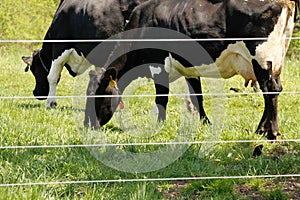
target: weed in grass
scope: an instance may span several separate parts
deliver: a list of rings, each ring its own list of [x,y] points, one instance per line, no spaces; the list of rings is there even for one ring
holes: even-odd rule
[[[233,193],[234,183],[232,180],[200,180],[202,181],[198,181],[192,182],[185,188],[181,192],[183,196],[194,199],[229,199],[235,199],[235,194]]]
[[[131,200],[150,200],[161,199],[160,195],[156,189],[157,188],[153,187],[153,184],[144,183],[140,183],[136,185],[136,189],[135,189],[130,193],[129,198]]]
[[[263,186],[264,184],[262,179],[251,179],[247,185],[251,186],[252,187],[257,191],[261,191],[263,188]]]
[[[282,189],[278,188],[275,189],[267,192],[264,192],[264,196],[265,196],[270,200],[288,200],[289,198],[287,194],[283,193]]]

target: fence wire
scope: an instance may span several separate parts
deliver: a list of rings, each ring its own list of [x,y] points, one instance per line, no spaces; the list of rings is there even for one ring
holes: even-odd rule
[[[221,97],[228,96],[235,96],[256,95],[261,95],[265,94],[270,95],[299,95],[300,91],[290,91],[286,92],[246,92],[226,93],[211,93],[191,94],[187,93],[183,94],[140,94],[136,95],[132,94],[128,94],[122,95],[123,94],[117,95],[82,95],[78,96],[74,95],[62,96],[0,96],[0,99],[28,99],[45,98],[43,99],[50,98],[64,99],[77,98],[115,98],[119,97],[126,98],[147,97],[176,97],[197,96],[216,96],[214,97],[223,96]]]
[[[114,183],[135,182],[147,182],[168,181],[189,181],[204,180],[225,179],[238,179],[269,178],[274,178],[295,177],[300,177],[300,174],[276,174],[272,175],[264,175],[242,176],[222,176],[200,177],[187,177],[165,178],[154,178],[132,179],[125,179],[103,180],[92,180],[72,181],[50,182],[38,182],[20,183],[16,183],[0,184],[0,187],[7,187],[26,186],[31,186],[52,185],[60,185],[81,184],[85,184],[106,183]]]
[[[264,178],[275,178],[296,177],[300,177],[300,174],[272,174],[274,175],[232,176],[215,176],[193,177],[182,177],[160,178],[127,179],[107,180],[88,180],[68,181],[46,182],[11,183],[0,183],[0,187],[34,186],[53,185],[85,184],[108,183],[144,182],[165,181],[188,181],[222,179],[241,179]],[[274,142],[273,140],[220,140],[216,141],[203,141],[181,142],[164,142],[142,143],[123,143],[113,144],[109,143],[105,144],[93,144],[71,145],[55,145],[9,146],[0,146],[0,150],[11,149],[34,149],[57,148],[72,148],[95,147],[120,146],[136,146],[159,145],[184,145],[207,144],[236,143],[259,143]],[[203,42],[244,40],[266,40],[269,38],[212,38],[210,39],[109,39],[101,40],[103,39],[85,40],[31,40],[11,39],[0,40],[0,43],[54,43],[69,42],[67,43],[76,42],[179,42],[186,41],[184,42],[194,41]],[[168,96],[191,96],[195,95],[210,96],[232,96],[251,95],[274,94],[299,95],[300,92],[296,91],[289,91],[287,92],[269,92],[265,93],[259,92],[256,93],[252,92],[232,93],[198,94],[162,94],[158,95],[154,94],[136,95],[112,95],[90,96],[54,96],[57,98],[84,98],[107,97],[139,97]],[[0,99],[35,99],[35,96],[0,96]],[[276,142],[300,142],[300,139],[285,139],[283,140],[277,140]],[[300,37],[292,37],[291,40],[299,40]],[[44,98],[50,97],[48,96]]]
[[[72,148],[93,147],[109,147],[130,146],[144,146],[165,145],[186,145],[207,144],[216,144],[237,143],[261,143],[274,142],[274,141],[275,140],[211,140],[207,141],[200,141],[172,142],[158,142],[138,143],[118,143],[114,144],[114,143],[93,144],[68,145],[39,145],[33,146],[35,145],[29,146],[0,146],[0,149],[31,149],[62,148]],[[276,140],[275,142],[277,143],[294,142],[300,142],[300,139],[283,139],[281,140]]]

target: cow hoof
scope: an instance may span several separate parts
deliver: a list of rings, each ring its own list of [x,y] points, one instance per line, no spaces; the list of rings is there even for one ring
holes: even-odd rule
[[[273,141],[271,142],[276,141],[277,137],[278,136],[281,134],[271,133],[268,132],[267,136],[266,136],[268,140],[272,140]]]
[[[100,128],[100,126],[92,126],[92,129],[95,130],[99,130]]]
[[[257,134],[265,136],[268,140],[274,140],[274,141],[278,138],[276,137],[281,135],[282,134],[278,131],[272,131],[269,129],[263,128],[265,127],[261,127],[257,129],[256,132]]]
[[[100,128],[100,126],[98,125],[96,125],[84,124],[84,126],[86,129],[90,129],[89,128],[93,130],[99,130]]]
[[[255,133],[260,135],[264,135],[267,131],[263,126],[259,127],[258,127],[256,131],[255,132]]]
[[[50,102],[49,104],[47,103],[46,107],[49,108],[53,108],[57,106],[57,103],[55,102]]]
[[[200,117],[200,119],[203,125],[212,125],[212,124],[207,116],[203,116],[205,117]]]

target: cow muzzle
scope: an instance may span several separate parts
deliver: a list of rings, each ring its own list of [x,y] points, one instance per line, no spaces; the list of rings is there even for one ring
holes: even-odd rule
[[[35,99],[42,100],[46,100],[48,95],[49,89],[46,88],[38,89],[37,88],[33,90],[33,95],[37,98]]]

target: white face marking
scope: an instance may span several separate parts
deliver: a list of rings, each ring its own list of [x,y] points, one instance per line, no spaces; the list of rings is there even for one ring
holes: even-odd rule
[[[282,10],[281,14],[278,19],[277,23],[274,27],[274,29],[268,37],[267,41],[257,46],[256,51],[255,58],[263,69],[267,69],[267,61],[272,61],[272,67],[273,75],[279,76],[283,66],[284,60],[285,55],[287,51],[292,34],[294,25],[294,14],[295,6],[294,2],[289,2]]]

